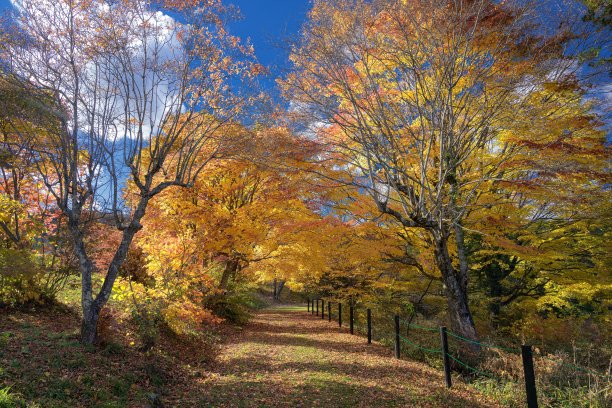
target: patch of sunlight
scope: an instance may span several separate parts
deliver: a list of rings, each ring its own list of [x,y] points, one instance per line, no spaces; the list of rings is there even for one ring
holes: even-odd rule
[[[232,354],[231,356],[232,358],[240,356],[248,355],[252,354],[253,351],[258,349],[259,346],[260,345],[254,342],[244,342],[232,348]]]
[[[298,305],[280,305],[278,306],[271,306],[266,310],[283,312],[296,311],[304,311],[308,309],[304,306]]]
[[[309,346],[295,346],[293,347],[294,353],[292,354],[300,359],[301,359],[306,357],[310,359],[314,356],[320,358],[321,352],[317,347]]]

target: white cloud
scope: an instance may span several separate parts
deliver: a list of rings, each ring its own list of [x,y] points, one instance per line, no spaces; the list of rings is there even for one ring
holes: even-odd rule
[[[14,52],[21,52],[20,57],[14,59],[15,70],[40,85],[59,90],[69,109],[77,102],[78,123],[70,123],[82,132],[111,141],[125,137],[134,139],[141,137],[148,139],[156,134],[167,114],[181,110],[176,93],[178,76],[172,68],[183,60],[181,47],[176,37],[177,24],[171,17],[160,12],[147,9],[147,1],[133,0],[129,7],[119,9],[102,0],[86,1],[75,1],[76,7],[70,8],[67,2],[47,0],[11,0],[24,18],[18,20],[21,29],[44,46],[36,48],[29,47]],[[114,48],[108,38],[121,46]],[[70,61],[72,49],[74,63]]]
[[[24,47],[14,46],[10,51],[10,62],[15,72],[30,80],[33,84],[50,89],[56,94],[68,113],[68,125],[71,130],[77,129],[80,136],[81,148],[97,158],[92,161],[94,168],[82,168],[81,183],[89,176],[95,185],[95,205],[100,209],[109,207],[105,203],[113,201],[113,191],[120,191],[127,176],[126,164],[138,147],[150,144],[167,118],[182,109],[178,92],[186,57],[177,36],[177,30],[181,28],[172,17],[149,8],[149,1],[139,0],[112,3],[105,0],[11,0],[19,15],[15,22],[29,38]]]

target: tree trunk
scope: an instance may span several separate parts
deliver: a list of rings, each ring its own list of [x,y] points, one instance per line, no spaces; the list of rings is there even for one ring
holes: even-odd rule
[[[81,343],[91,345],[96,341],[96,332],[99,313],[94,306],[94,302],[92,290],[92,277],[94,266],[86,251],[83,234],[79,226],[78,220],[69,220],[68,225],[73,241],[73,249],[79,261],[79,267],[81,274],[81,303],[83,316],[81,324]]]
[[[280,302],[280,298],[282,290],[284,287],[286,281],[282,280],[278,282],[276,278],[274,280],[274,300],[278,302]]]
[[[223,290],[223,291],[227,290],[227,287],[230,279],[236,272],[238,268],[239,264],[238,260],[232,259],[228,259],[225,264],[225,266],[221,278],[219,285],[219,289]]]
[[[473,320],[472,315],[469,309],[467,289],[467,270],[463,268],[457,270],[453,265],[448,249],[448,242],[446,237],[440,234],[434,234],[435,246],[435,255],[436,263],[442,275],[446,293],[451,330],[462,336],[475,341],[478,339]],[[480,346],[471,343],[465,345],[475,352],[480,350]]]
[[[493,262],[488,264],[484,268],[484,272],[488,288],[490,305],[489,303],[489,309],[491,316],[491,320],[493,327],[497,327],[499,320],[499,316],[501,312],[501,297],[503,293],[503,289],[501,281],[505,276],[500,266],[497,263]]]
[[[87,253],[83,234],[79,220],[80,212],[74,212],[68,224],[73,240],[74,250],[78,258],[81,272],[82,294],[81,301],[83,314],[81,326],[81,342],[86,345],[93,345],[97,339],[97,325],[99,320],[100,312],[110,298],[114,284],[119,273],[119,269],[126,258],[129,247],[135,235],[142,227],[140,221],[144,216],[148,198],[142,198],[137,207],[130,223],[123,231],[122,239],[108,268],[102,287],[95,298],[93,296],[92,277],[94,266]]]
[[[100,309],[95,302],[91,302],[88,306],[83,305],[83,315],[81,325],[81,343],[88,345],[93,345],[97,340],[97,326],[99,318],[100,313]]]
[[[85,251],[84,247],[77,249],[77,253],[80,253],[79,258],[83,257],[87,259],[86,263],[81,262],[82,283],[82,308],[83,314],[81,326],[81,343],[88,345],[93,345],[97,340],[97,326],[101,310],[107,303],[111,295],[113,286],[119,272],[119,270],[126,257],[128,249],[132,241],[136,231],[125,230],[122,241],[117,250],[110,264],[103,284],[95,299],[93,298],[91,281],[93,270],[93,264],[89,260]]]

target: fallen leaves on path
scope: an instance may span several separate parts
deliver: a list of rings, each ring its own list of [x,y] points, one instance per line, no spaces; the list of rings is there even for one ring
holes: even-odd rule
[[[450,390],[445,389],[442,373],[421,363],[394,359],[392,350],[377,344],[368,345],[364,337],[349,334],[347,330],[295,308],[276,307],[259,312],[244,330],[226,345],[211,372],[198,380],[194,387],[202,391],[192,402],[199,406],[222,407],[311,407],[315,406],[338,407],[496,407],[496,403],[485,398],[467,385],[458,384]]]

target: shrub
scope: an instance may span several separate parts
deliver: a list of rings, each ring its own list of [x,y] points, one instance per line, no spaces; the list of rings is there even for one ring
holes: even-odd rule
[[[36,286],[36,282],[37,269],[35,264],[32,260],[30,254],[26,251],[7,248],[0,250],[0,304],[12,306],[19,304],[38,300],[40,294]]]
[[[141,351],[147,351],[154,347],[158,342],[160,331],[160,327],[163,322],[163,318],[158,307],[148,307],[138,309],[134,308],[132,311],[132,319],[136,326],[136,332],[141,343]]]
[[[250,298],[243,294],[216,294],[208,297],[206,303],[206,307],[211,310],[213,314],[230,322],[238,325],[242,325],[247,323],[250,317],[250,314],[247,306],[250,302]]]
[[[162,325],[178,336],[198,334],[201,330],[203,322],[211,317],[210,311],[205,310],[202,304],[201,297],[194,291],[176,286],[164,288],[157,288],[154,283],[144,284],[124,279],[120,279],[117,283],[113,296],[117,306],[125,312],[136,326],[136,332],[142,344],[143,350],[148,350],[156,344]]]
[[[71,266],[48,267],[40,262],[32,252],[20,249],[2,248],[0,252],[0,305],[13,307],[30,303],[47,303],[54,300],[56,295],[65,285],[68,279],[74,271]]]

